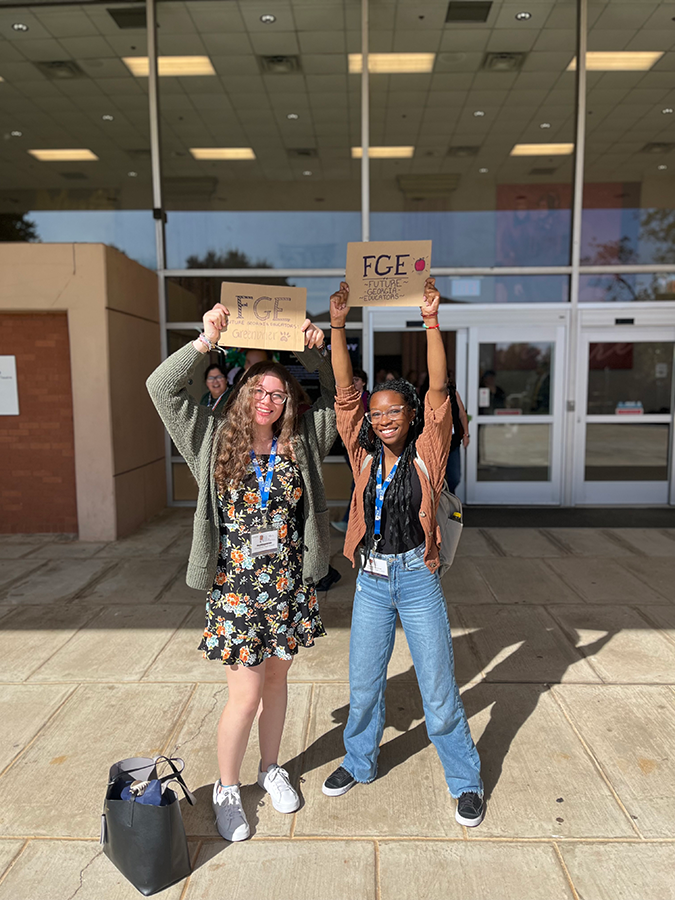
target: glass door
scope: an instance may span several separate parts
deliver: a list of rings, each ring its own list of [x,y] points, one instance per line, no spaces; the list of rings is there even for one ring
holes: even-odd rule
[[[673,360],[675,348],[675,329],[666,327],[656,330],[623,327],[584,334],[581,346],[580,399],[581,421],[576,450],[575,502],[582,504],[664,504],[675,502],[672,492],[673,472]]]
[[[468,411],[471,417],[470,430],[472,437],[467,456],[467,502],[475,504],[540,504],[555,505],[561,502],[563,368],[565,328],[561,326],[508,328],[478,327],[469,329],[468,380]]]

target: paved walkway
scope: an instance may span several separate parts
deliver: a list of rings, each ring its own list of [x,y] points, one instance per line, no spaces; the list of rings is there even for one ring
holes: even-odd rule
[[[211,784],[216,775],[214,729],[227,694],[223,670],[196,651],[203,620],[203,597],[183,584],[190,530],[189,510],[172,510],[127,539],[108,545],[71,542],[48,536],[2,536],[0,544],[0,900],[124,900],[138,896],[101,853],[97,839],[107,768],[116,759],[135,754],[174,753],[186,757],[187,779],[199,799],[196,808],[184,810],[196,870],[189,880],[159,896],[179,900],[347,900],[667,900],[675,897],[675,530],[466,529],[455,565],[445,581],[455,642],[458,678],[481,757],[490,798],[486,822],[474,831],[457,826],[438,760],[425,732],[416,681],[403,636],[399,632],[389,674],[387,721],[378,780],[335,800],[322,796],[320,785],[342,756],[341,733],[347,715],[349,618],[354,579],[335,542],[335,562],[344,578],[321,602],[329,636],[299,655],[291,671],[290,711],[281,755],[303,793],[303,807],[293,817],[277,814],[255,783],[257,749],[252,743],[245,761],[242,792],[253,833],[251,841],[230,846],[217,837],[210,809]]]

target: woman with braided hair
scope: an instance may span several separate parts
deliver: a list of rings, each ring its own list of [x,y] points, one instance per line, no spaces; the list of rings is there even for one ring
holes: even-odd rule
[[[354,565],[355,553],[360,561],[353,608],[350,644],[350,712],[344,735],[346,759],[324,782],[323,793],[329,796],[341,796],[357,783],[369,783],[376,778],[379,747],[384,728],[386,675],[394,644],[397,613],[409,645],[424,706],[427,732],[441,759],[450,793],[457,801],[455,817],[460,824],[476,827],[484,818],[484,802],[479,760],[455,679],[451,634],[439,574],[439,530],[436,523],[437,502],[442,488],[452,433],[452,413],[447,388],[447,362],[437,318],[440,298],[433,279],[426,280],[421,310],[427,337],[428,390],[423,409],[414,386],[401,378],[374,386],[366,415],[354,384],[345,334],[349,286],[344,282],[331,299],[331,354],[337,389],[336,409],[338,430],[348,452],[356,483],[352,499],[344,552]]]

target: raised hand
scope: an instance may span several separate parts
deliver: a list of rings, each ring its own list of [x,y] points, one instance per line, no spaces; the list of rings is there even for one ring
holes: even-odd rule
[[[426,319],[437,317],[440,303],[440,293],[435,286],[435,279],[430,276],[425,283],[423,301],[421,307],[422,316]]]
[[[217,343],[222,332],[226,331],[228,326],[229,310],[220,303],[216,303],[213,308],[204,314],[203,319],[203,330],[204,334],[212,344]]]
[[[348,305],[349,293],[349,286],[347,282],[341,281],[339,290],[331,295],[330,302],[330,313],[331,325],[334,327],[342,328],[345,324],[349,309]]]
[[[305,344],[307,348],[319,348],[323,346],[325,341],[323,331],[315,325],[307,318],[301,327],[301,329],[305,337]]]

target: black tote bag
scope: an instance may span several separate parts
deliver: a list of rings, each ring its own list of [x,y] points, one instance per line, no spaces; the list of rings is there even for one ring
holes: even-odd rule
[[[194,805],[194,797],[185,785],[181,773],[184,767],[183,760],[160,757],[155,759],[142,757],[125,759],[114,764],[110,770],[101,825],[101,840],[104,852],[121,873],[144,895],[148,896],[165,889],[189,875],[191,871],[187,841],[177,794],[168,786],[171,781],[178,781],[189,803]],[[164,805],[150,805],[134,799],[121,799],[122,790],[133,781],[156,781],[160,783]],[[160,761],[167,762],[171,772],[159,779],[156,768]]]

